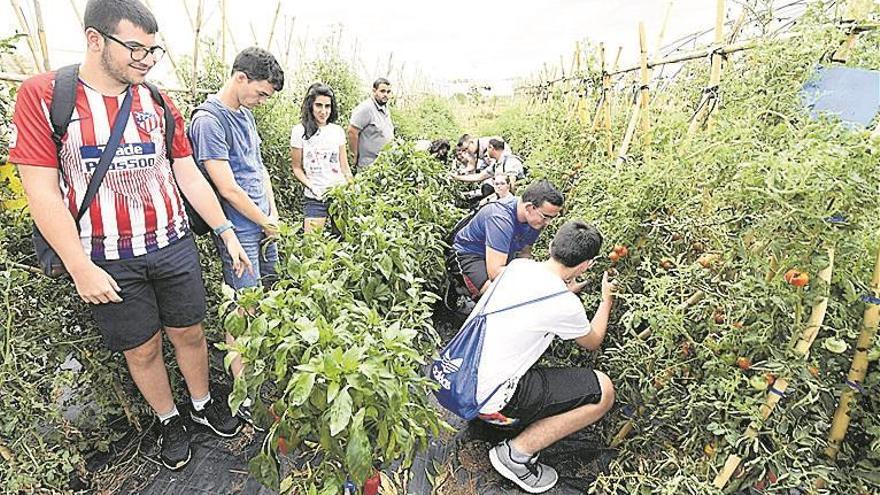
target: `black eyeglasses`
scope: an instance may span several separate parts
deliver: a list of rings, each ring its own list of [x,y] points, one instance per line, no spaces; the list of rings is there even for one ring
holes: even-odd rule
[[[139,45],[132,46],[125,42],[109,34],[103,32],[93,27],[92,28],[104,37],[113,41],[121,45],[129,50],[131,59],[137,62],[143,61],[148,55],[152,54],[155,61],[158,62],[162,59],[166,52],[165,49],[157,45],[150,47]]]

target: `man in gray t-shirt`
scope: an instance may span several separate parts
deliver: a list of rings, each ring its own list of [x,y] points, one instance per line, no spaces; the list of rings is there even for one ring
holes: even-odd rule
[[[349,147],[355,158],[354,162],[359,171],[374,162],[380,150],[385,144],[394,139],[394,128],[389,109],[387,105],[391,95],[391,84],[386,78],[379,78],[374,82],[371,96],[359,104],[352,112],[347,134]]]

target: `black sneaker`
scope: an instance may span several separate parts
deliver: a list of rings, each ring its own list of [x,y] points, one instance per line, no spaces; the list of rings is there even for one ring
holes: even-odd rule
[[[254,431],[259,432],[265,432],[266,430],[255,422],[253,418],[252,411],[250,406],[241,405],[236,416],[238,418],[245,423],[250,424]]]
[[[175,471],[181,469],[187,465],[191,458],[190,439],[190,435],[183,419],[180,415],[176,415],[160,424],[160,434],[158,442],[161,450],[159,456],[162,463],[167,469]]]
[[[190,415],[193,422],[204,425],[220,437],[229,438],[236,436],[241,430],[243,425],[242,421],[238,418],[232,415],[228,405],[223,401],[217,401],[212,398],[201,411],[196,411],[194,408],[190,408]]]

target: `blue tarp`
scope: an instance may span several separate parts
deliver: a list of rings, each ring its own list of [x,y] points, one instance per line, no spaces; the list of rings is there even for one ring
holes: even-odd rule
[[[815,77],[805,84],[802,93],[803,104],[810,109],[810,116],[815,119],[821,114],[830,114],[853,128],[865,128],[871,123],[880,109],[880,71],[842,67],[821,67],[817,69]]]

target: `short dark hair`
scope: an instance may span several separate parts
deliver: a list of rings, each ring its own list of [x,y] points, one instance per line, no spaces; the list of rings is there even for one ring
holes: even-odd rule
[[[437,139],[432,142],[427,152],[443,163],[446,163],[448,160],[448,155],[451,148],[450,143],[445,139]]]
[[[600,251],[603,238],[596,227],[581,220],[569,220],[559,228],[550,245],[550,254],[553,259],[566,267],[571,268],[596,257]]]
[[[309,140],[318,130],[318,124],[314,116],[313,110],[313,106],[318,96],[325,96],[330,98],[331,104],[331,110],[327,122],[328,124],[337,122],[338,116],[338,109],[336,99],[332,89],[327,85],[320,82],[312,84],[308,89],[301,108],[301,122],[304,128],[304,139]]]
[[[152,12],[142,3],[138,0],[89,0],[84,11],[83,25],[87,28],[92,28],[106,34],[116,34],[120,21],[127,20],[148,34],[155,34],[158,30],[158,24]]]
[[[380,85],[384,84],[390,86],[391,84],[390,82],[387,78],[381,77],[379,78],[378,78],[373,82],[372,87],[374,90],[378,89]]]
[[[244,73],[250,80],[261,81],[267,81],[272,85],[275,91],[282,91],[284,84],[284,72],[274,56],[270,52],[258,47],[250,47],[241,51],[234,60],[231,73],[240,72]]]
[[[546,202],[558,207],[562,207],[564,202],[563,195],[557,190],[555,186],[545,179],[542,179],[531,184],[523,191],[522,201],[531,203],[537,207],[541,206]]]
[[[471,139],[471,135],[466,133],[461,136],[457,142],[457,147],[456,145],[457,150],[461,150],[467,147],[467,145]]]
[[[489,146],[494,149],[497,150],[504,150],[505,148],[505,142],[501,139],[494,138],[489,140]]]

